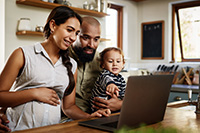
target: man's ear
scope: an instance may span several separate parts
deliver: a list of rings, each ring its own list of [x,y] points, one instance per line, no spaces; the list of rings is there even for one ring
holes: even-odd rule
[[[102,64],[101,66],[104,70],[105,67],[103,63]]]
[[[52,19],[49,23],[49,26],[52,32],[54,32],[56,27],[55,20]]]

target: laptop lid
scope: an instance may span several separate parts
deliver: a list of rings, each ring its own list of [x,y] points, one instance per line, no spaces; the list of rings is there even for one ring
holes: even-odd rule
[[[146,76],[132,76],[128,77],[127,87],[125,92],[125,96],[123,100],[123,104],[121,109],[120,116],[113,116],[96,119],[92,120],[79,122],[80,125],[82,125],[100,129],[103,130],[109,131],[113,131],[120,128],[125,125],[131,127],[137,127],[141,124],[152,124],[163,120],[169,95],[172,82],[173,78],[173,75],[148,75]],[[116,123],[117,127],[113,127],[112,123]]]

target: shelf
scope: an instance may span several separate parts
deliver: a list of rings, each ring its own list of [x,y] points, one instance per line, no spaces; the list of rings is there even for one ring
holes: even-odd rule
[[[16,0],[16,4],[19,4],[32,6],[44,8],[52,9],[58,6],[61,6],[61,5],[62,4],[52,3],[46,2],[39,0]],[[85,15],[89,15],[97,17],[103,17],[108,16],[108,14],[101,12],[94,11],[90,10],[82,9],[83,8],[70,7],[71,9],[80,14]],[[62,5],[62,6],[66,6],[67,5]]]
[[[27,35],[38,36],[42,36],[45,35],[41,32],[31,31],[19,31],[15,33],[17,34],[15,35]]]
[[[43,37],[44,35],[44,33],[43,32],[29,31],[18,31],[17,30],[16,35],[19,35],[22,36],[20,35],[25,36],[39,36]],[[100,41],[102,42],[106,41],[110,41],[110,39],[101,38]]]
[[[109,39],[101,38],[100,41],[103,42],[107,41],[111,41],[111,39]]]

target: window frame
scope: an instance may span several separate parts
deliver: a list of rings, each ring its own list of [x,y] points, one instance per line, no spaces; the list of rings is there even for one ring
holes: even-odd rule
[[[116,5],[111,3],[109,3],[108,7],[112,9],[113,9],[117,10],[118,17],[117,22],[118,26],[117,27],[117,47],[123,50],[123,6]]]
[[[172,5],[172,61],[175,61],[175,25],[177,20],[178,33],[179,39],[180,48],[181,58],[181,62],[200,62],[200,58],[196,59],[185,59],[183,55],[182,45],[180,28],[179,17],[178,10],[184,8],[199,6],[200,6],[200,1],[194,1],[190,2],[187,2],[175,4]]]

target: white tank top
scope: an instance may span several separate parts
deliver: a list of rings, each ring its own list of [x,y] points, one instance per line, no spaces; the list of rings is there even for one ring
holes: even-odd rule
[[[17,78],[16,83],[14,87],[14,91],[19,91],[21,90],[42,87],[47,87],[52,89],[56,91],[60,99],[62,99],[65,89],[68,87],[69,81],[68,73],[66,67],[62,63],[62,58],[60,57],[58,61],[54,65],[52,62],[46,51],[40,43],[36,43],[35,45],[31,46],[25,46],[21,47],[23,51],[25,59],[25,64],[21,75]],[[59,123],[61,116],[60,111],[61,113],[61,105],[54,106],[40,102],[36,101],[33,101],[26,103],[13,108],[8,108],[6,113],[8,118],[10,121],[9,126],[12,131],[27,129]],[[77,65],[74,59],[70,58],[72,65],[72,72],[75,73]]]

